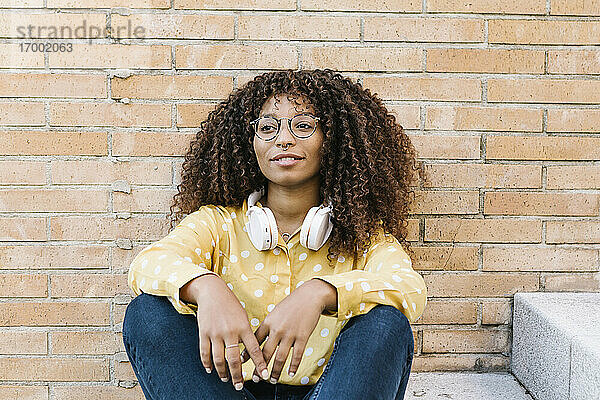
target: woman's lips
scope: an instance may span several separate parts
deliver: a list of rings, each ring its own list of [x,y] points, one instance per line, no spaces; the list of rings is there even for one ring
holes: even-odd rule
[[[288,160],[282,159],[278,159],[280,160],[272,160],[270,161],[279,166],[292,166],[297,164],[303,160],[305,159],[292,159],[294,160],[286,159]]]

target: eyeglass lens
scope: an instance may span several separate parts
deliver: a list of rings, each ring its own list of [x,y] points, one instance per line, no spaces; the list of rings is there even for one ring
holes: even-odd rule
[[[291,130],[294,135],[300,138],[305,138],[310,136],[315,131],[317,122],[315,118],[309,115],[296,115],[291,120]],[[256,125],[256,134],[266,141],[276,136],[278,129],[278,123],[276,119],[271,117],[261,117]],[[288,122],[287,118],[280,121],[283,124]]]

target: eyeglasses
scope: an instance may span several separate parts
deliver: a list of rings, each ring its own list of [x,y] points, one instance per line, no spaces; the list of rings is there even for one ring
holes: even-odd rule
[[[300,113],[291,118],[282,118],[278,119],[273,117],[260,117],[255,120],[250,122],[250,124],[254,129],[256,136],[265,141],[271,141],[277,136],[280,130],[282,120],[287,119],[289,130],[294,136],[300,139],[306,139],[312,135],[316,130],[317,122],[320,118],[308,113]]]

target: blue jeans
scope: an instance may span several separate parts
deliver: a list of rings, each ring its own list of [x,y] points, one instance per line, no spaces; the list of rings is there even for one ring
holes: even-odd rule
[[[402,312],[391,306],[379,304],[367,313],[350,318],[336,339],[332,353],[320,378],[315,385],[300,385],[272,384],[261,379],[258,383],[248,380],[241,391],[236,391],[230,380],[222,382],[214,367],[209,375],[202,365],[199,354],[199,342],[197,321],[194,315],[178,313],[166,297],[142,293],[131,301],[126,310],[123,325],[123,339],[129,361],[147,400],[185,400],[218,399],[254,400],[273,399],[290,400],[361,399],[403,400],[408,381],[414,352],[413,334],[408,320]]]

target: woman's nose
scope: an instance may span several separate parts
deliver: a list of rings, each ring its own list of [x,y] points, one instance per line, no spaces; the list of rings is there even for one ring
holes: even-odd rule
[[[276,139],[276,143],[283,143],[294,142],[295,138],[291,132],[289,128],[289,126],[288,121],[284,119],[284,120],[281,121],[280,129],[278,135]]]

